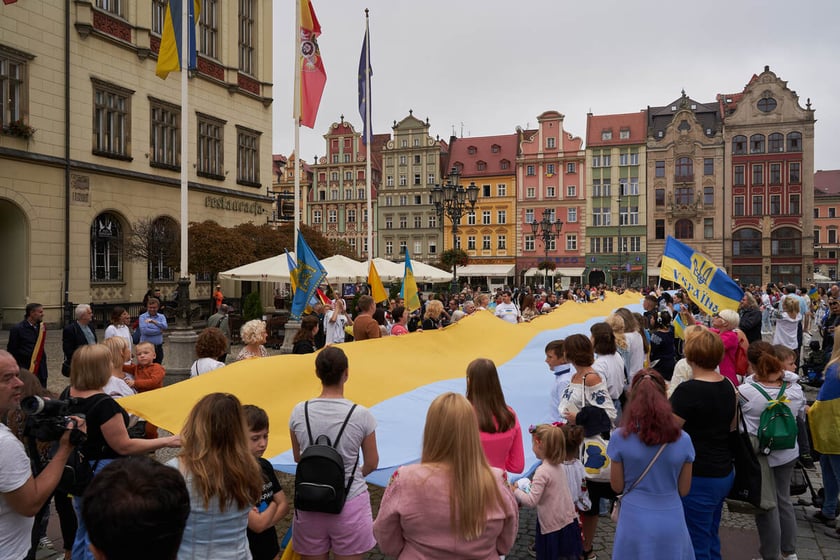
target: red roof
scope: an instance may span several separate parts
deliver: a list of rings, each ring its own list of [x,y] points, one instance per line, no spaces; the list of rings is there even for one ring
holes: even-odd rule
[[[647,132],[647,112],[643,110],[638,112],[606,115],[587,115],[587,126],[586,139],[587,147],[635,144],[641,144],[646,142]],[[603,141],[602,136],[605,131],[611,132],[611,139]],[[621,139],[621,131],[629,131],[629,137]]]
[[[461,177],[515,175],[515,165],[517,154],[517,133],[512,134],[478,137],[453,138],[450,144],[449,161],[449,166],[461,165]],[[507,161],[507,168],[503,169],[501,165],[502,161]]]
[[[820,170],[814,174],[814,180],[815,196],[833,196],[840,195],[840,170],[828,170],[824,171]]]

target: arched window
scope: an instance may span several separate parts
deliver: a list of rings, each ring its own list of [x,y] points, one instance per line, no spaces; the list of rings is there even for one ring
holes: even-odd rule
[[[784,152],[784,136],[780,133],[773,133],[768,136],[768,152],[773,153]]]
[[[675,235],[674,235],[676,239],[693,239],[693,223],[691,220],[684,219],[678,220],[675,224]]]
[[[96,217],[91,226],[91,282],[119,282],[123,280],[123,229],[120,219],[113,213],[105,212]]]
[[[739,135],[733,137],[732,142],[732,153],[736,155],[741,154],[747,154],[747,140],[746,136]]]
[[[741,229],[733,232],[732,243],[733,256],[761,256],[761,232],[754,229]]]
[[[178,225],[171,217],[161,216],[152,221],[152,228],[148,235],[149,245],[148,279],[152,281],[174,281],[176,268],[178,263],[180,248],[179,244],[180,234]]]
[[[801,133],[797,132],[792,132],[787,134],[787,152],[802,152],[802,138]]]
[[[685,157],[681,157],[676,160],[675,167],[675,181],[693,181],[693,162],[691,158]]]
[[[759,134],[755,134],[750,137],[750,154],[765,153],[765,139],[764,135]]]
[[[784,227],[776,230],[771,233],[771,256],[787,256],[798,257],[802,255],[801,242],[801,233],[797,230],[791,227]]]

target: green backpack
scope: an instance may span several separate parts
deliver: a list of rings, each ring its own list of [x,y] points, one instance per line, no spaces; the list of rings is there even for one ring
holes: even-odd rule
[[[767,399],[768,404],[760,417],[757,435],[758,441],[758,452],[765,455],[769,455],[771,451],[776,450],[792,449],[796,446],[798,431],[796,419],[788,406],[782,401],[787,386],[787,382],[782,382],[777,398],[773,399],[758,384],[750,383]]]

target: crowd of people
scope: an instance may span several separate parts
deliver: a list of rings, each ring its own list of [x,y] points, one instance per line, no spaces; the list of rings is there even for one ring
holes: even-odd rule
[[[796,560],[797,534],[790,488],[794,468],[815,468],[813,455],[819,454],[826,499],[809,517],[835,539],[840,487],[840,418],[835,414],[812,414],[809,423],[803,383],[822,384],[814,407],[840,396],[840,338],[833,335],[840,318],[840,286],[826,290],[748,286],[739,309],[704,316],[684,293],[650,290],[643,298],[643,314],[620,308],[584,332],[549,342],[544,349],[546,365],[555,382],[545,398],[545,422],[527,428],[538,467],[526,473],[523,432],[517,413],[506,401],[494,362],[477,357],[465,370],[466,394],[444,393],[428,406],[420,463],[396,469],[374,519],[365,477],[379,466],[375,415],[344,397],[351,364],[338,343],[440,329],[482,309],[512,323],[531,320],[562,305],[607,297],[602,289],[582,288],[562,294],[503,289],[494,294],[465,292],[425,300],[419,311],[409,312],[399,298],[385,308],[365,294],[357,298],[353,316],[340,298],[305,315],[293,343],[294,353],[312,353],[321,392],[294,408],[288,421],[294,457],[300,463],[326,441],[340,465],[338,511],[320,510],[309,502],[296,503],[290,546],[305,559],[359,559],[374,547],[397,558],[493,558],[509,553],[517,537],[521,506],[537,510],[533,555],[540,559],[591,560],[600,517],[611,513],[617,523],[612,558],[722,558],[719,531],[723,507],[733,485],[739,430],[746,430],[766,467],[769,501],[754,514],[762,559]],[[0,558],[33,558],[53,499],[69,558],[280,558],[276,526],[291,508],[270,464],[264,458],[269,428],[266,411],[223,393],[206,394],[193,408],[179,434],[161,437],[153,424],[125,412],[118,399],[163,386],[163,335],[168,325],[152,296],[133,334],[125,308],[115,308],[101,344],[91,323],[91,306],[77,306],[74,321],[63,330],[64,370],[69,379],[66,427],[54,445],[36,441],[32,417],[18,408],[22,396],[60,397],[47,393],[41,305],[29,304],[24,321],[10,332],[9,349],[0,356]],[[230,349],[229,308],[221,300],[198,339],[192,377],[225,367]],[[242,325],[239,361],[266,357],[266,323],[258,319]],[[764,411],[781,403],[794,421],[792,438],[763,443]],[[71,497],[59,487],[78,449],[94,473],[86,491]],[[181,448],[178,456],[163,467],[146,456],[165,447]],[[819,358],[819,373],[809,378],[807,366]],[[127,554],[126,542],[138,544]]]

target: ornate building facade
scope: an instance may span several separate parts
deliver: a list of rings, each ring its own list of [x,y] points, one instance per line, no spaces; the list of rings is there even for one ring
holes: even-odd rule
[[[740,94],[719,94],[718,99],[725,126],[725,164],[728,174],[726,200],[728,208],[724,215],[723,263],[732,276],[744,283],[762,284],[769,281],[794,284],[800,286],[813,281],[814,220],[810,209],[814,207],[814,113],[809,102],[802,108],[798,95],[787,87],[787,83],[765,66],[763,73],[754,76]]]
[[[174,73],[165,82],[154,76],[166,3],[162,0],[127,2],[42,0],[38,2],[20,1],[3,7],[0,19],[0,238],[4,239],[7,272],[0,287],[0,323],[18,322],[28,301],[45,304],[46,322],[60,322],[63,307],[71,303],[123,303],[140,301],[152,281],[171,293],[180,274],[160,258],[149,263],[128,260],[125,244],[139,220],[152,220],[157,228],[180,231],[180,168],[186,164],[189,176],[188,220],[213,220],[226,227],[246,222],[264,223],[272,207],[266,193],[271,176],[272,3],[245,0],[237,2],[205,1],[198,25],[198,67],[189,80],[189,153],[181,154],[181,115],[180,74]],[[195,287],[197,297],[209,297],[206,282]]]
[[[553,273],[555,281],[567,285],[571,282],[580,282],[586,266],[583,242],[585,215],[585,178],[587,172],[582,139],[564,130],[564,115],[556,111],[546,111],[537,117],[538,128],[533,130],[519,130],[519,153],[517,158],[516,225],[517,270],[519,275],[534,276],[537,284],[544,273],[538,270],[539,263],[548,259],[555,267]],[[546,214],[551,221],[563,222],[558,235],[544,239],[540,230],[535,234],[531,225],[534,221],[540,222]]]
[[[294,197],[296,157],[293,152],[289,157],[279,154],[273,155],[273,180],[268,194],[273,199],[271,215],[267,221],[274,226],[280,224],[294,221]],[[313,168],[302,158],[300,163],[299,198],[300,203],[299,214],[301,222],[306,222],[308,214],[308,204],[313,181]]]
[[[436,261],[442,251],[442,220],[436,214],[431,199],[430,189],[442,181],[442,154],[446,154],[447,146],[445,142],[431,136],[429,121],[420,121],[410,111],[408,116],[393,125],[393,138],[388,139],[381,151],[384,179],[378,193],[378,222],[381,228],[377,238],[378,244],[378,255],[387,259],[397,260],[402,258],[407,247],[412,259],[425,262]]]
[[[690,98],[683,92],[680,98],[665,106],[647,108],[647,174],[648,190],[647,256],[649,283],[654,284],[658,281],[666,237],[670,235],[709,257],[715,263],[723,263],[724,219],[724,139],[718,103],[700,103]]]
[[[814,282],[837,281],[840,268],[840,210],[840,170],[820,171],[815,172],[814,179],[814,208],[813,212],[814,228]]]
[[[587,115],[586,184],[585,195],[586,199],[587,283],[594,284],[606,283],[610,285],[640,286],[646,284],[647,266],[647,209],[648,198],[646,156],[647,112],[641,111],[636,113],[605,115]]]

